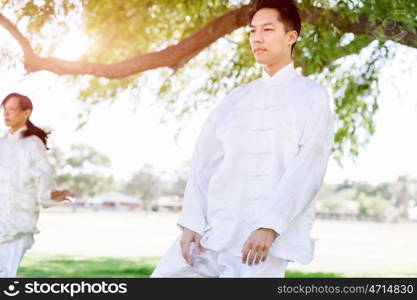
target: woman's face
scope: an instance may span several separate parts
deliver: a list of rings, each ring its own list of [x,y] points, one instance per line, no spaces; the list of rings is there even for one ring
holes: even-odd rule
[[[16,129],[17,129],[25,125],[27,120],[32,112],[29,110],[22,110],[20,107],[19,99],[14,97],[11,97],[6,103],[3,108],[3,112],[5,124],[9,127]]]

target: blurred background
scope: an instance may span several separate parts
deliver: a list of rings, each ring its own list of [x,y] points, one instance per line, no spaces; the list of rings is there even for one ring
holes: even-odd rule
[[[22,0],[16,1],[0,0],[0,99],[12,92],[27,94],[34,103],[32,122],[50,131],[50,160],[54,167],[57,188],[67,188],[76,193],[74,201],[42,211],[35,245],[25,256],[18,276],[26,277],[148,277],[157,262],[180,232],[176,226],[195,142],[206,116],[232,88],[258,78],[262,67],[255,63],[249,47],[245,17],[254,1],[224,0],[164,0],[158,1],[136,0]],[[299,72],[326,86],[331,94],[336,123],[335,144],[322,188],[316,198],[317,217],[311,234],[316,241],[315,261],[308,265],[290,264],[287,277],[340,277],[364,276],[373,277],[417,277],[417,141],[414,137],[417,126],[417,19],[417,3],[401,0],[356,1],[298,0],[304,21],[301,36],[297,43],[294,62]],[[2,119],[0,129],[6,130]]]

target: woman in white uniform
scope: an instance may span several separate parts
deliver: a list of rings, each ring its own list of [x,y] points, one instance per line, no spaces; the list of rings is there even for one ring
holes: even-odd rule
[[[38,218],[40,206],[48,207],[66,199],[73,194],[69,190],[52,191],[52,168],[47,159],[46,146],[48,133],[37,127],[29,120],[33,107],[31,100],[26,96],[16,93],[12,93],[5,97],[1,104],[3,111],[5,123],[10,129],[0,139],[0,277],[15,277],[23,255],[34,243],[34,234],[39,232],[36,226]]]

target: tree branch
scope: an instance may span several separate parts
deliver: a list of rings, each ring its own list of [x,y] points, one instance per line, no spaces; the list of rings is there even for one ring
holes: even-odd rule
[[[28,40],[17,28],[17,27],[1,14],[0,15],[0,23],[15,39],[19,44],[21,47],[24,53],[25,57],[32,57],[34,56],[34,52]]]
[[[25,67],[28,72],[33,72],[41,70],[47,70],[60,75],[68,74],[77,75],[82,75],[89,74],[98,77],[113,78],[122,78],[149,70],[161,67],[168,67],[175,70],[181,67],[200,52],[220,38],[245,25],[247,21],[247,16],[251,5],[245,5],[245,6],[227,13],[209,23],[202,29],[196,33],[175,45],[167,47],[163,50],[141,55],[116,63],[109,64],[82,62],[73,62],[51,57],[40,57],[34,53],[28,41],[10,21],[0,14],[0,24],[6,28],[19,43],[24,52],[24,57]]]
[[[45,70],[61,75],[67,74],[76,75],[92,75],[111,79],[122,78],[149,70],[167,66],[175,71],[185,65],[188,61],[220,38],[247,24],[247,15],[253,4],[253,0],[250,4],[229,12],[219,17],[194,34],[175,45],[169,46],[163,50],[137,56],[120,62],[108,64],[77,61],[69,61],[52,57],[41,57],[35,54],[27,38],[10,21],[0,14],[0,23],[17,41],[23,50],[25,69],[29,72]],[[337,28],[343,32],[349,32],[373,37],[377,39],[388,39],[410,47],[417,48],[417,35],[412,32],[408,32],[397,26],[397,33],[382,26],[376,26],[372,24],[367,16],[360,16],[358,22],[354,22],[334,11],[316,7],[311,7],[307,10],[302,12],[303,21],[315,25],[323,16]]]
[[[353,22],[347,17],[335,11],[312,6],[308,10],[302,11],[302,21],[312,25],[316,24],[321,18],[325,17],[326,21],[327,22],[332,24],[342,32],[348,33],[359,34],[369,36],[375,39],[386,40],[390,40],[413,48],[417,48],[417,34],[407,31],[401,27],[401,24],[397,23],[388,25],[383,23],[376,25],[372,24],[367,15],[360,15],[357,22]]]
[[[295,56],[295,60],[296,64],[302,68],[304,75],[309,75],[313,73],[321,72],[325,66],[329,63],[334,61],[338,59],[355,53],[359,53],[361,49],[365,48],[367,46],[373,41],[370,37],[358,35],[353,41],[346,45],[341,47],[338,47],[337,51],[332,52],[327,54],[318,72],[317,69],[313,70],[309,70],[309,60],[304,58],[303,60],[297,60],[297,56]]]

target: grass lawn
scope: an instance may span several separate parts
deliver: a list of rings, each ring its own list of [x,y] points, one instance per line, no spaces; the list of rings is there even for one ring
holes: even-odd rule
[[[42,277],[53,277],[82,278],[95,277],[108,278],[112,277],[129,278],[141,278],[149,277],[160,258],[140,258],[136,259],[126,258],[111,258],[107,257],[87,258],[77,258],[70,256],[50,256],[28,255],[24,257],[18,273],[18,277],[27,277],[31,278]],[[344,277],[343,274],[331,273],[306,273],[298,271],[288,270],[285,277]]]

